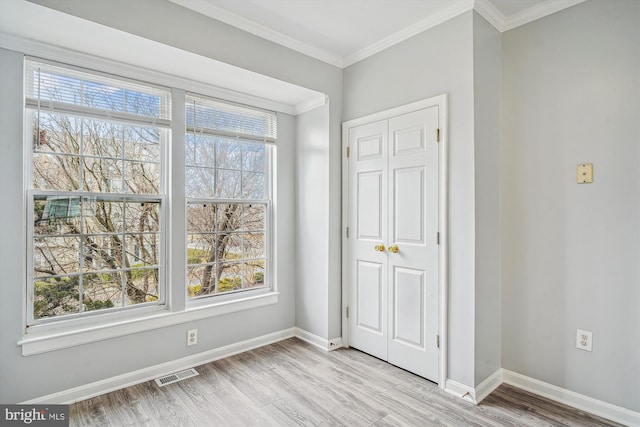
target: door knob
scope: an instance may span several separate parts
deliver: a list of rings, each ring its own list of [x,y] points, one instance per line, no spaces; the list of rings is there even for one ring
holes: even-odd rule
[[[389,247],[388,246],[388,251],[394,253],[398,253],[399,251],[399,249],[397,245],[393,245]]]
[[[374,248],[376,251],[383,252],[385,248],[383,244],[379,244],[374,247]]]

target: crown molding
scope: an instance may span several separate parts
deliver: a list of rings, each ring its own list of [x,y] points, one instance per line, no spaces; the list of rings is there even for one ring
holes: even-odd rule
[[[507,31],[560,11],[584,2],[585,0],[548,0],[540,4],[533,6],[515,14],[506,17],[502,31],[502,32]]]
[[[342,57],[312,45],[305,43],[253,21],[228,11],[207,1],[201,0],[168,0],[171,2],[232,26],[254,35],[283,46],[339,68],[344,68]]]
[[[265,39],[342,69],[376,54],[390,47],[447,21],[469,10],[475,10],[501,33],[536,20],[581,3],[587,0],[549,0],[512,15],[504,16],[493,4],[490,0],[466,0],[454,3],[448,7],[372,44],[344,57],[298,40],[217,6],[206,0],[168,0],[171,2]]]
[[[474,5],[474,10],[475,10],[500,32],[504,32],[505,17],[493,4],[490,0],[475,0]]]
[[[449,7],[425,18],[387,37],[345,57],[343,61],[345,67],[349,66],[364,59],[412,37],[451,19],[467,11],[472,10],[474,4],[473,0],[467,0],[463,2],[456,2]]]

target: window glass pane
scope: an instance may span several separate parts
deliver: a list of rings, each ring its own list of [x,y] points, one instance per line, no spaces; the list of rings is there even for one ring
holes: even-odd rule
[[[75,313],[80,312],[79,293],[79,276],[63,276],[65,277],[47,278],[39,278],[34,281],[34,300],[33,304],[34,318],[37,319]]]
[[[125,173],[124,192],[139,194],[156,194],[160,193],[159,189],[160,185],[160,166],[158,163],[140,162],[133,162],[125,161],[124,163]]]
[[[242,279],[243,265],[240,263],[223,263],[218,265],[219,276],[218,285],[218,293],[221,293],[238,290],[242,289]]]
[[[188,267],[188,296],[193,297],[204,295],[214,294],[217,281],[216,279],[218,272],[217,265],[212,263],[208,264]]]
[[[40,278],[44,278],[57,275],[65,275],[78,273],[80,267],[79,263],[80,241],[79,237],[43,237],[34,239],[34,251],[33,255],[34,273],[34,277]]]
[[[130,305],[145,302],[152,302],[158,300],[158,276],[159,272],[157,268],[139,268],[126,271],[127,288],[127,293],[125,297],[125,305]]]
[[[125,241],[126,266],[134,268],[139,267],[153,265],[158,265],[159,249],[159,235],[154,233],[152,234],[126,234]]]
[[[95,120],[90,120],[86,119],[82,121],[82,132],[81,151],[83,155],[91,156],[121,159],[124,155],[123,149],[124,133],[124,126],[119,124]]]
[[[146,202],[126,202],[125,207],[125,230],[128,232],[158,232],[160,229],[159,225],[160,203],[155,201],[150,201]]]
[[[244,264],[244,271],[243,275],[244,281],[244,288],[258,287],[264,285],[264,260],[256,260]]]
[[[123,191],[123,162],[117,159],[97,158],[89,158],[85,157],[83,160],[83,184],[82,189],[91,192],[101,192],[106,193]]]
[[[218,261],[227,261],[242,260],[242,233],[224,233],[219,236],[218,249]]]
[[[244,233],[243,238],[243,251],[244,259],[250,259],[265,258],[265,233]]]
[[[242,197],[246,199],[257,199],[257,200],[265,198],[265,184],[264,173],[256,172],[243,172],[242,179]]]
[[[82,259],[84,272],[92,272],[104,270],[116,270],[122,268],[122,236],[114,234],[99,234],[93,235],[87,234],[82,238],[83,252]]]
[[[33,114],[33,148],[34,152],[45,152],[56,153],[79,154],[82,129],[82,120],[73,117],[43,112]]]
[[[44,190],[72,191],[79,189],[80,175],[80,158],[76,156],[64,155],[38,154],[33,154],[33,172],[32,176],[34,188]]]
[[[120,272],[100,272],[102,273],[87,274],[83,275],[82,293],[83,311],[89,311],[122,306],[122,276]]]
[[[34,201],[34,235],[39,236],[52,235],[76,234],[80,233],[81,228],[80,215],[80,197],[60,196],[37,196]]]
[[[216,169],[211,168],[187,167],[186,171],[185,182],[185,193],[187,197],[214,197],[215,193],[215,183]]]
[[[160,161],[160,133],[158,129],[154,128],[144,128],[128,126],[125,129],[124,139],[125,143],[125,157],[129,159],[136,159],[141,161],[145,161],[157,163]]]
[[[251,171],[264,172],[265,168],[265,145],[247,143],[242,145],[243,155],[243,171]]]
[[[266,259],[265,245],[266,239],[265,220],[266,204],[189,203],[187,209],[188,234],[187,243],[188,285],[187,293],[190,297],[194,297],[264,286]],[[218,283],[218,291],[214,288]]]
[[[186,136],[186,147],[185,158],[187,166],[211,166],[215,165],[216,144],[213,137],[189,133]]]
[[[265,225],[265,219],[266,205],[262,204],[245,204],[243,212],[243,221],[245,230],[250,231],[261,231],[266,230]]]
[[[215,197],[223,199],[235,199],[240,197],[241,193],[241,178],[242,174],[240,171],[228,170],[218,170],[216,177],[216,190]]]
[[[123,216],[124,214],[124,201],[111,201],[85,197],[82,205],[83,231],[86,233],[115,233],[122,232],[124,228]]]
[[[241,170],[242,160],[242,145],[236,142],[218,139],[216,143],[216,161],[215,166],[220,169]]]
[[[218,205],[213,203],[209,204],[187,204],[187,228],[188,232],[211,232],[215,231],[215,221]]]

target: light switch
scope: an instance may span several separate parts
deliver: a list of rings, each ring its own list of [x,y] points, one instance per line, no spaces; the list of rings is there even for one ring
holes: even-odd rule
[[[578,164],[576,172],[577,183],[593,183],[593,164]]]

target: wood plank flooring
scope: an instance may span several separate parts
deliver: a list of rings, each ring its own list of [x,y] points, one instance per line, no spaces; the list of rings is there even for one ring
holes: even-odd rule
[[[195,368],[201,375],[160,388],[152,381],[140,384],[70,405],[71,426],[279,426],[314,425],[337,426],[614,426],[620,425],[506,385],[502,385],[480,404],[476,406],[443,392],[435,384],[353,349],[340,349],[327,353],[297,339],[293,338]]]

